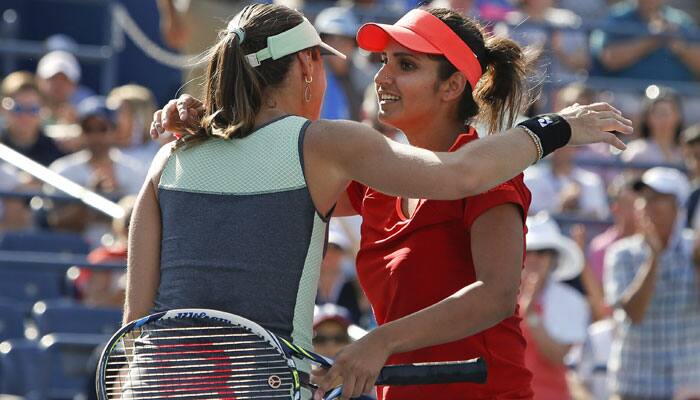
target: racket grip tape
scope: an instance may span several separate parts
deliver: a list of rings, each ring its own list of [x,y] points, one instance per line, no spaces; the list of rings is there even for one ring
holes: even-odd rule
[[[394,365],[385,366],[381,371],[376,383],[378,385],[390,385],[394,386],[409,385],[440,384],[464,382],[475,383],[485,383],[487,376],[487,369],[485,361],[481,358],[465,361],[436,362]]]

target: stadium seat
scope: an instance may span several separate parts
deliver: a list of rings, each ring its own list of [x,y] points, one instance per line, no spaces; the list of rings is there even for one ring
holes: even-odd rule
[[[13,339],[0,343],[0,393],[12,395],[20,396],[28,400],[38,400],[42,399],[41,388],[42,390],[41,367],[44,363],[44,354],[41,349],[38,342],[25,339]]]
[[[24,321],[23,314],[14,300],[9,299],[0,298],[0,342],[9,339],[24,338]]]
[[[43,393],[43,398],[49,400],[71,400],[78,397],[85,398],[89,381],[94,373],[92,367],[96,365],[93,359],[95,350],[105,344],[110,337],[107,335],[73,334],[53,334],[42,337],[40,344],[45,362],[42,369]]]
[[[17,302],[22,309],[29,311],[33,304],[39,300],[44,299],[53,299],[63,297],[66,291],[66,279],[65,270],[60,268],[36,268],[30,265],[20,265],[0,263],[0,293],[3,297],[12,299]]]
[[[117,330],[120,324],[122,313],[120,309],[88,306],[66,299],[42,301],[36,303],[32,310],[32,318],[36,325],[39,336],[54,333],[106,334],[111,334]]]
[[[5,232],[0,238],[0,250],[17,251],[26,251],[49,252],[59,253],[86,254],[89,252],[89,245],[81,236],[73,233],[44,231],[18,231],[14,232]]]

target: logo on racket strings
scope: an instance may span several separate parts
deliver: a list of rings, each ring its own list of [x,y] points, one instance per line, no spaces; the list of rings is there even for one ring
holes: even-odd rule
[[[275,375],[271,375],[268,379],[268,383],[269,387],[273,389],[277,389],[281,386],[282,382],[281,378],[279,376]]]

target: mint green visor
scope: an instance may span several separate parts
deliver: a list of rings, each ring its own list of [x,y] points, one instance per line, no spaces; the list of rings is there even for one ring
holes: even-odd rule
[[[245,56],[252,67],[258,67],[262,61],[269,59],[276,60],[287,55],[292,54],[311,47],[318,46],[332,54],[346,59],[346,55],[322,41],[316,30],[308,20],[304,18],[303,22],[293,28],[276,35],[267,38],[267,47]]]

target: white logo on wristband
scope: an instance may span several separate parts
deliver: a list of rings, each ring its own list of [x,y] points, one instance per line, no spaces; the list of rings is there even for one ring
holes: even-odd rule
[[[548,116],[545,116],[538,118],[538,120],[537,120],[541,127],[543,128],[555,122]]]

